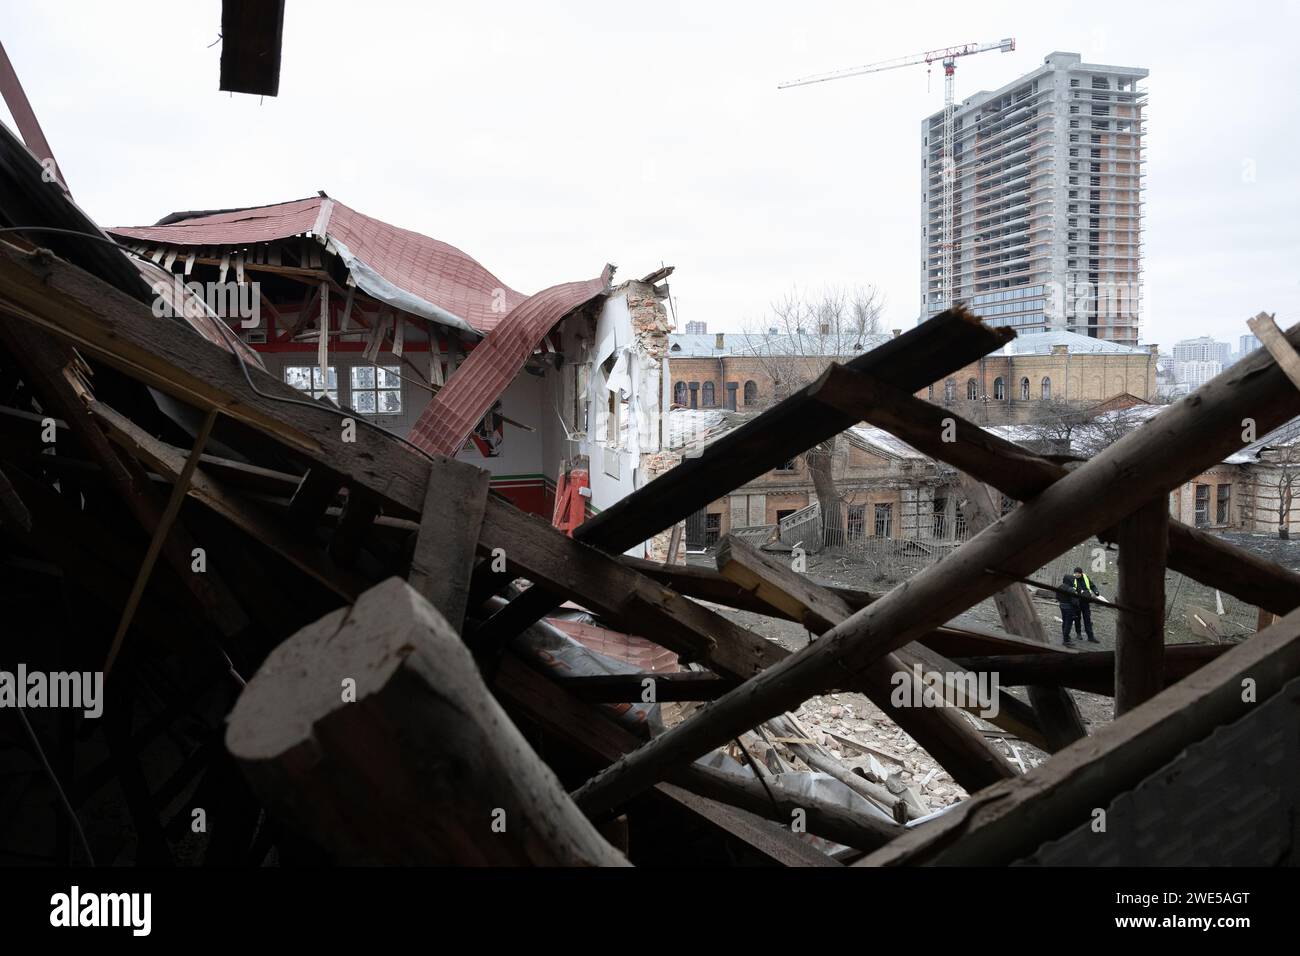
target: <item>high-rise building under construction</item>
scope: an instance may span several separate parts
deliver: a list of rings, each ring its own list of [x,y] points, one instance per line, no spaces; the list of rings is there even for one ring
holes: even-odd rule
[[[1078,54],[1058,52],[1048,55],[1040,68],[992,92],[983,91],[963,100],[954,113],[952,300],[965,304],[989,323],[1028,332],[1063,329],[1128,345],[1138,345],[1141,298],[1141,246],[1145,90],[1137,84],[1149,74],[1146,69],[1085,64]],[[946,307],[943,274],[943,111],[923,120],[921,320]]]

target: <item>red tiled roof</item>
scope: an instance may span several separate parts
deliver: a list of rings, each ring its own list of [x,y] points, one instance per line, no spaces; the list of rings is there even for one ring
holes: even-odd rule
[[[608,265],[598,279],[554,285],[530,297],[509,288],[469,255],[450,245],[364,215],[330,198],[315,197],[269,206],[182,215],[151,227],[119,227],[106,230],[114,236],[171,245],[239,246],[274,241],[308,233],[326,238],[328,247],[342,258],[363,291],[398,308],[450,325],[466,325],[486,335],[424,411],[409,436],[413,443],[431,453],[453,455],[463,447],[474,427],[519,372],[548,331],[568,313],[606,291],[613,271]]]
[[[675,653],[643,637],[632,635],[595,625],[555,618],[546,618],[547,623],[565,633],[593,651],[634,666],[641,672],[675,672],[681,669],[678,657]]]
[[[396,288],[458,318],[480,332],[486,333],[527,296],[510,288],[468,254],[444,242],[366,216],[337,201],[319,196],[275,205],[194,215],[165,225],[109,228],[110,235],[172,245],[223,245],[238,246],[275,241],[322,230],[326,239],[346,248],[349,268],[356,261]]]
[[[607,290],[612,274],[612,267],[607,266],[600,277],[584,282],[573,282],[554,286],[526,299],[473,349],[445,386],[439,390],[412,428],[409,441],[431,453],[453,456],[463,447],[474,427],[518,373],[547,332],[564,316]]]

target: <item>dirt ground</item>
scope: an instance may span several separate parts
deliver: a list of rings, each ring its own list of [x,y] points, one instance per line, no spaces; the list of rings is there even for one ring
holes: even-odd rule
[[[810,734],[850,766],[867,763],[868,754],[839,738],[848,738],[869,748],[888,770],[898,770],[932,811],[966,798],[967,794],[936,761],[865,696],[848,692],[809,698],[795,714]],[[1171,571],[1167,580],[1166,643],[1236,641],[1254,631],[1256,609]],[[817,583],[884,592],[921,570],[925,564],[904,559],[878,562],[851,554],[808,555],[808,576]],[[740,625],[793,651],[807,646],[813,636],[796,623],[713,605],[713,609]],[[1117,574],[1113,551],[1106,556],[1106,571],[1093,572],[1087,560],[1097,558],[1091,547],[1082,547],[1069,552],[1033,577],[1039,581],[1056,581],[1076,564],[1086,567],[1103,596],[1113,597]],[[973,727],[986,735],[1016,766],[1028,771],[1048,756],[1037,748],[976,717],[966,714]],[[1270,536],[1237,534],[1224,537],[1288,568],[1300,570],[1300,541],[1280,541]],[[1113,699],[1084,692],[1070,691],[1089,731],[1113,718]],[[1091,613],[1098,644],[1083,644],[1084,649],[1113,650],[1115,635],[1115,611],[1100,606]],[[992,600],[987,600],[955,619],[1001,630],[1000,621]],[[1037,597],[1034,604],[1050,637],[1060,641],[1060,617],[1054,599]],[[712,555],[690,555],[689,563],[713,567]],[[1004,688],[1009,693],[1025,701],[1024,688]]]

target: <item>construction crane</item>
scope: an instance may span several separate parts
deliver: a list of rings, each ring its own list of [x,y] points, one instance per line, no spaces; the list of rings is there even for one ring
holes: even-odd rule
[[[778,84],[778,89],[786,89],[923,63],[941,62],[944,68],[945,82],[941,175],[942,189],[940,299],[945,308],[951,306],[954,297],[953,262],[954,253],[953,218],[955,167],[953,156],[954,134],[954,79],[956,58],[995,50],[1009,52],[1015,49],[1014,37],[995,42],[979,44],[971,43],[801,78]]]

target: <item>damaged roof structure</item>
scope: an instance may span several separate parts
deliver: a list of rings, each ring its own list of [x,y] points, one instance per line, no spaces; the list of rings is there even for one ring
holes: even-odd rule
[[[1300,325],[1283,333],[1265,316],[1254,325],[1265,347],[1084,463],[1036,455],[913,395],[1013,340],[958,306],[842,364],[660,474],[640,412],[667,406],[651,355],[667,341],[655,306],[661,271],[616,293],[608,270],[525,297],[450,245],[373,220],[324,195],[268,207],[176,214],[153,226],[98,230],[58,185],[41,179],[41,161],[4,129],[0,163],[0,534],[13,653],[34,669],[103,673],[106,689],[102,718],[33,717],[32,735],[53,758],[26,773],[67,796],[65,813],[20,804],[6,839],[16,855],[86,862],[365,863],[612,866],[664,862],[839,866],[1126,859],[1134,847],[1117,832],[1078,846],[1095,808],[1123,805],[1161,773],[1169,806],[1205,797],[1170,767],[1248,766],[1245,820],[1161,843],[1155,862],[1294,858],[1294,764],[1300,660],[1300,576],[1169,518],[1167,492],[1243,447],[1243,418],[1264,435],[1300,414]],[[713,569],[650,560],[647,546],[706,504],[861,422],[967,474],[981,532],[909,581],[883,594],[823,587],[738,538],[721,542]],[[599,458],[565,468],[555,506],[618,486],[602,509],[563,528],[508,501],[465,442],[540,351],[583,361],[550,360],[565,442],[605,430]],[[861,692],[942,765],[970,797],[934,815],[889,774],[851,773],[790,716],[806,698],[840,689]],[[1116,650],[1082,654],[1049,644],[1019,582],[1064,549],[1093,538],[1119,549]],[[429,356],[468,352],[441,382],[432,357],[425,382],[432,397],[404,435],[364,417],[364,400],[335,401],[327,372],[303,385],[267,367],[279,347],[324,371],[349,336],[362,356],[393,355],[403,377],[407,323],[420,323]],[[1169,651],[1161,632],[1166,566],[1260,607],[1261,629],[1241,644]],[[926,692],[920,673],[998,675],[1028,699],[999,692],[998,724],[1052,756],[1023,774],[955,707],[908,706],[894,691]],[[159,309],[159,281],[201,270],[242,286],[253,272],[266,276],[268,327],[246,330],[197,306]],[[729,609],[795,621],[817,638],[793,651],[733,622]],[[1117,719],[1088,735],[1067,687],[1113,695]],[[120,799],[131,839],[96,830],[87,811]],[[955,625],[963,610],[996,596],[1003,630]],[[1284,759],[1235,745],[1250,738],[1276,740]],[[188,825],[196,807],[223,825],[199,836]],[[356,392],[398,391],[360,373]],[[670,723],[665,704],[706,702]],[[1021,503],[1001,516],[987,487]]]

